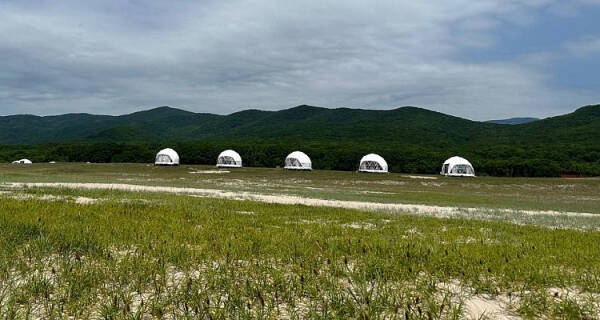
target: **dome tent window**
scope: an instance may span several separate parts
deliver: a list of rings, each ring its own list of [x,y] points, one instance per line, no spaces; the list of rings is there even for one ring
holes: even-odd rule
[[[285,160],[285,164],[284,168],[290,170],[312,170],[312,163],[309,157],[304,153],[300,151],[294,151],[287,156]]]
[[[217,162],[217,167],[230,168],[237,168],[242,167],[242,159],[241,157],[236,151],[232,150],[226,150],[222,152],[218,155]]]
[[[360,160],[359,167],[359,172],[378,173],[388,173],[388,165],[386,161],[381,156],[372,153],[365,156]]]
[[[157,154],[155,160],[155,165],[174,166],[179,165],[180,161],[179,156],[176,151],[170,148],[165,148],[167,149],[160,150]]]
[[[173,162],[172,158],[168,155],[164,154],[157,155],[156,162],[161,163],[169,163]]]
[[[461,157],[455,156],[448,159],[443,163],[442,168],[440,174],[448,176],[464,176],[471,177],[475,176],[475,172],[473,167],[471,163],[467,160]]]
[[[373,161],[365,161],[360,164],[360,169],[365,170],[374,170],[381,171],[382,169],[381,165],[377,162]]]

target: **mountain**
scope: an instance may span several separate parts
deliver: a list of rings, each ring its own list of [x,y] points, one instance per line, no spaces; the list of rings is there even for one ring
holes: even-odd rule
[[[214,119],[219,116],[210,114],[196,113],[168,107],[161,107],[153,109],[120,116],[95,115],[87,114],[69,114],[53,116],[18,115],[0,117],[0,143],[15,144],[85,140],[126,141],[140,141],[148,139],[157,140],[169,137],[178,137],[170,131],[183,127],[200,125],[206,121]]]
[[[512,118],[496,120],[493,120],[485,121],[489,123],[502,124],[506,124],[511,125],[522,124],[536,121],[540,120],[539,118],[525,117],[518,117],[516,118]]]
[[[403,107],[386,111],[341,108],[333,109],[303,105],[278,111],[247,110],[227,115],[196,113],[168,107],[162,107],[120,116],[81,114],[69,114],[54,116],[17,115],[0,117],[0,160],[7,161],[18,156],[34,158],[38,161],[61,159],[72,161],[114,162],[151,162],[155,148],[167,145],[183,150],[182,159],[188,163],[212,163],[221,148],[234,148],[244,151],[246,164],[259,166],[277,166],[286,152],[301,148],[311,152],[316,168],[347,170],[353,170],[358,157],[367,152],[377,152],[384,156],[394,171],[433,173],[444,158],[458,154],[466,156],[476,164],[480,173],[495,175],[530,175],[539,176],[556,175],[562,172],[575,172],[590,175],[600,174],[600,105],[585,106],[565,115],[512,125],[473,121],[415,107]]]
[[[0,144],[25,144],[49,142],[88,141],[135,142],[178,141],[251,138],[264,139],[298,139],[316,141],[342,141],[347,140],[406,145],[440,146],[495,142],[500,143],[523,141],[536,142],[537,138],[557,142],[570,142],[574,136],[600,140],[600,131],[593,131],[600,122],[600,105],[583,107],[570,114],[536,121],[524,122],[526,118],[516,118],[491,122],[477,122],[416,107],[403,107],[386,111],[342,108],[332,109],[303,105],[278,111],[247,110],[224,116],[204,113],[195,113],[174,108],[164,107],[117,116],[82,114],[69,114],[54,116],[17,115],[0,117]],[[498,122],[514,124],[509,127]]]
[[[541,135],[547,139],[555,140],[555,134],[567,139],[571,133],[590,133],[590,137],[596,137],[595,133],[589,131],[589,126],[595,127],[600,117],[595,114],[600,106],[590,106],[582,108],[568,115],[523,123],[525,117],[500,121],[515,124],[509,127],[490,122],[477,122],[416,107],[404,107],[384,111],[341,108],[331,109],[304,105],[279,111],[247,110],[224,116],[204,113],[196,113],[168,107],[161,107],[119,116],[80,114],[68,114],[56,116],[44,116],[20,115],[0,117],[0,144],[27,144],[45,142],[86,141],[138,142],[159,141],[183,141],[207,139],[237,139],[242,138],[324,140],[336,141],[346,139],[382,143],[428,145],[432,146],[460,144],[515,139],[527,140]]]
[[[321,140],[326,139],[392,140],[396,138],[402,138],[417,142],[436,140],[467,140],[471,134],[484,128],[491,128],[492,125],[468,120],[414,107],[404,107],[387,111],[380,111],[342,108],[330,109],[304,105],[279,111],[246,110],[225,116],[190,112],[168,107],[162,107],[120,116],[93,115],[87,114],[70,114],[43,117],[28,115],[5,116],[0,118],[0,143],[9,144],[24,144],[44,142],[77,141],[87,140],[98,141],[153,141],[248,137],[261,138],[296,138]]]

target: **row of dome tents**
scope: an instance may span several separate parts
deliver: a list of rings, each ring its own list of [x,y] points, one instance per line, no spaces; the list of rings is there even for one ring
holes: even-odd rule
[[[476,176],[473,167],[469,161],[455,155],[444,162],[440,174],[448,176]],[[359,172],[376,173],[388,173],[388,165],[384,158],[376,154],[372,153],[364,156],[360,161],[359,166]],[[286,156],[284,168],[290,170],[312,170],[312,163],[310,158],[304,153],[300,151],[295,151]],[[242,167],[242,158],[235,150],[225,150],[218,155],[216,166],[220,168],[238,168]],[[176,151],[170,148],[166,148],[157,153],[155,161],[155,165],[164,165],[171,166],[180,164],[180,158]]]

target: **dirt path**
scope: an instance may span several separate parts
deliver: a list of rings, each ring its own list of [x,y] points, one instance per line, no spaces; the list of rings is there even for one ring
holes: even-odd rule
[[[554,228],[585,229],[600,229],[600,214],[590,213],[550,211],[521,210],[517,209],[498,209],[467,207],[444,206],[394,203],[383,203],[355,201],[331,200],[301,197],[292,195],[273,195],[245,192],[234,192],[212,189],[159,186],[149,186],[129,184],[82,183],[5,183],[4,186],[15,188],[33,187],[54,188],[118,190],[122,191],[167,193],[178,194],[185,194],[198,197],[220,198],[238,200],[248,200],[260,202],[291,205],[299,205],[353,209],[370,211],[408,213],[441,217],[476,218],[488,220],[500,220],[512,222],[519,224],[530,224],[543,225]],[[547,221],[550,223],[534,223]]]

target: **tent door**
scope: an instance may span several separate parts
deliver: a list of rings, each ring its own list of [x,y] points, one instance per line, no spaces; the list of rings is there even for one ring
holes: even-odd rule
[[[302,167],[302,165],[299,161],[298,159],[294,158],[287,158],[285,161],[285,165],[288,167]]]
[[[442,174],[447,174],[448,172],[448,170],[449,164],[444,164],[442,170]]]

